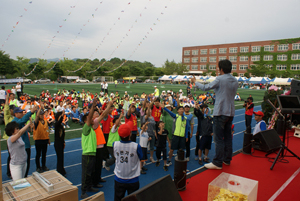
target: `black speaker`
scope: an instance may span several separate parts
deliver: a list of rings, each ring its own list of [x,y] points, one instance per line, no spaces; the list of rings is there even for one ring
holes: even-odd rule
[[[300,80],[293,79],[291,82],[291,95],[296,95],[300,96]]]
[[[270,129],[272,130],[268,130],[262,131],[253,136],[254,144],[254,149],[257,149],[265,152],[269,152],[280,148],[282,143],[282,142],[278,134],[275,129]]]
[[[243,148],[242,151],[243,154],[251,154],[252,145],[252,141],[251,143],[253,136],[251,133],[244,132]]]
[[[140,189],[127,196],[122,199],[122,201],[182,201],[182,200],[170,175],[167,175],[163,177],[154,181]]]

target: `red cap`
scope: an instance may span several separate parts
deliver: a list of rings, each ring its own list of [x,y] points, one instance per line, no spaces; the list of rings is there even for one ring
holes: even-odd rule
[[[264,114],[262,111],[256,111],[258,112],[253,112],[255,115],[262,116],[263,118]]]
[[[131,131],[133,126],[131,121],[126,124],[123,124],[119,127],[118,132],[119,136],[123,138],[124,138],[128,137],[131,133]]]

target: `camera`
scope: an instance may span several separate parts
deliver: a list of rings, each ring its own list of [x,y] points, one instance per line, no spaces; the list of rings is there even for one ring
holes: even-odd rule
[[[245,103],[248,103],[248,101],[245,101]]]

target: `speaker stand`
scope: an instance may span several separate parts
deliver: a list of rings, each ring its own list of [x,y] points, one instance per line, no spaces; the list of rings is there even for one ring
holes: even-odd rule
[[[284,159],[284,155],[283,156],[284,151],[285,150],[289,152],[295,157],[299,160],[300,160],[300,157],[298,156],[289,149],[288,150],[288,146],[287,148],[284,144],[281,144],[281,147],[272,165],[270,169],[272,170],[274,167],[281,153],[282,153],[283,157]]]

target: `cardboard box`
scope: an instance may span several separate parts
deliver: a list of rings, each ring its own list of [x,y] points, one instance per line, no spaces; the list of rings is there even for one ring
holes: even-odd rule
[[[102,191],[98,193],[85,199],[81,200],[82,201],[105,201],[104,192],[103,193]]]
[[[75,185],[74,187],[71,182],[67,180],[67,179],[57,172],[53,170],[54,171],[50,171],[42,173],[43,176],[54,185],[54,191],[48,192],[32,177],[25,178],[32,186],[19,190],[14,190],[10,184],[11,183],[7,183],[3,184],[3,195],[4,201],[7,200],[13,201],[22,200],[39,201],[37,200],[50,201],[78,201],[78,189]]]
[[[256,201],[257,199],[258,185],[258,181],[253,180],[223,172],[209,184],[208,191],[208,201],[226,200],[239,201],[247,200],[248,201]]]

